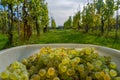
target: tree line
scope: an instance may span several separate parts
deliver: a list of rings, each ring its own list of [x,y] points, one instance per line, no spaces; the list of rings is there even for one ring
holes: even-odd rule
[[[115,35],[116,39],[118,36],[118,32],[120,24],[120,16],[118,15],[119,11],[118,13],[120,2],[119,0],[115,1],[117,0],[92,0],[91,4],[89,1],[85,6],[84,6],[82,11],[79,10],[74,16],[70,16],[64,23],[64,28],[67,29],[71,28],[75,30],[81,30],[87,33],[92,32],[94,33],[95,32],[99,33],[100,35],[107,34],[112,31],[115,31],[116,34]]]
[[[49,24],[50,19],[48,13],[49,13],[48,9],[48,5],[46,1],[44,0],[0,0],[0,8],[1,6],[0,11],[0,32],[4,34],[7,34],[8,40],[6,44],[11,46],[13,42],[13,38],[16,34],[17,32],[17,37],[21,40],[26,41],[24,40],[29,40],[31,36],[31,35],[35,35],[40,36],[41,31],[42,32],[46,32],[48,30]],[[51,26],[55,27],[56,25],[55,21],[53,20],[55,19],[52,19],[51,24]]]

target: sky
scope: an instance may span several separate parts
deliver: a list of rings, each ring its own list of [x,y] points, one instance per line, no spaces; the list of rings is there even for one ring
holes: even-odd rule
[[[73,16],[78,10],[82,10],[82,8],[86,3],[88,0],[46,0],[48,4],[49,14],[50,18],[52,16],[55,20],[57,25],[59,26],[63,25],[65,21],[70,17],[68,16]]]

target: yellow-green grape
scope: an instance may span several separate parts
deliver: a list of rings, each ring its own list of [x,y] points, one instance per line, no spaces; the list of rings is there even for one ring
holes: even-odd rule
[[[93,70],[94,69],[94,65],[88,62],[87,65],[89,70]]]
[[[49,53],[49,58],[53,58],[54,56],[54,54],[52,52],[50,55]]]
[[[37,58],[35,57],[37,56],[33,55],[29,57],[29,59],[31,62],[35,60]]]
[[[19,79],[17,74],[12,73],[11,72],[9,76],[10,80],[18,80]]]
[[[16,60],[15,62],[11,64],[11,66],[14,70],[15,69],[22,67],[19,65],[22,63],[17,62]]]
[[[70,60],[68,57],[62,60],[62,64],[68,64]]]
[[[48,53],[51,53],[52,52],[52,48],[50,46],[47,50]]]
[[[98,60],[97,60],[95,64],[97,66],[102,66],[102,61]]]
[[[98,79],[101,77],[100,72],[95,72],[95,77]]]
[[[37,60],[41,57],[42,53],[38,53],[37,52],[36,57]]]
[[[46,48],[44,47],[40,49],[40,53],[42,54],[46,54],[47,52],[46,53]]]
[[[0,77],[3,79],[5,79],[9,78],[9,71],[6,70],[6,71],[0,73]]]
[[[74,70],[70,69],[67,70],[67,75],[70,76],[72,76],[74,74]]]
[[[85,65],[82,64],[78,65],[78,68],[79,72],[85,71],[84,70],[84,66]]]
[[[115,70],[111,69],[110,71],[110,75],[113,77],[117,76],[117,72]]]
[[[80,62],[80,58],[79,57],[75,57],[76,63],[79,63]]]
[[[71,63],[73,67],[77,65],[77,63],[75,59],[73,59],[72,58]]]
[[[60,78],[58,77],[54,77],[53,80],[60,80]]]
[[[85,80],[87,76],[87,75],[85,71],[83,71],[80,73],[80,77],[84,78]]]
[[[89,47],[85,48],[84,49],[86,54],[89,55],[91,54],[91,48],[87,48]]]
[[[61,62],[58,66],[59,68],[60,69],[63,65]]]
[[[50,67],[47,72],[48,74],[48,75],[52,76],[55,75],[55,69],[52,67]]]
[[[95,49],[96,48],[91,48],[91,53],[94,53]]]
[[[44,64],[47,65],[49,60],[47,58],[45,59],[44,60]]]
[[[104,80],[111,80],[110,76],[108,75],[110,74],[105,74],[105,76],[103,76]]]
[[[29,80],[29,78],[28,74],[23,74],[19,77],[21,77],[21,80]]]
[[[61,72],[66,72],[67,68],[66,66],[61,66],[60,70],[61,68]]]
[[[94,71],[96,71],[97,72],[102,70],[102,68],[103,67],[94,65]]]
[[[92,56],[92,58],[98,59],[96,58],[100,55],[97,53],[93,53]]]
[[[66,52],[61,52],[60,56],[61,54],[61,57],[67,57],[67,56]]]
[[[36,68],[35,66],[31,66],[29,71],[30,75],[33,74]]]
[[[107,68],[103,70],[107,73],[109,73],[110,70]]]
[[[28,64],[28,60],[27,59],[23,59],[22,62],[25,66],[26,65]]]
[[[44,69],[40,69],[39,74],[41,76],[45,76],[46,72],[46,70]]]
[[[76,50],[74,48],[72,51],[71,49],[71,54],[76,54]]]
[[[110,80],[110,75],[109,77],[108,73],[106,73],[103,71],[101,71],[100,74],[101,78],[104,78],[104,80]]]
[[[22,70],[18,69],[14,71],[16,74],[21,74],[22,72]]]
[[[115,80],[120,80],[120,77],[115,77]]]
[[[59,61],[57,60],[55,60],[53,64],[55,66],[53,67],[58,67]]]
[[[46,77],[49,78],[51,78],[51,76],[47,73],[46,72]]]
[[[103,79],[106,75],[104,71],[101,71],[100,74],[100,75]]]
[[[31,80],[40,80],[40,76],[38,75],[33,75],[31,78]]]
[[[110,68],[111,68],[115,69],[117,65],[116,64],[115,62],[110,62]]]
[[[86,80],[92,80],[92,77],[88,76],[87,75]]]

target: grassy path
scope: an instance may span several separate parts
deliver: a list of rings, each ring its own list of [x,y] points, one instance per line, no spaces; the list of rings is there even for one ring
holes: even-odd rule
[[[104,46],[113,48],[118,49],[120,50],[120,40],[119,40],[116,42],[113,41],[115,40],[111,38],[107,38],[93,35],[83,33],[71,30],[50,30],[50,31],[41,35],[40,38],[36,37],[37,36],[32,36],[30,40],[26,42],[22,43],[24,42],[17,42],[17,43],[16,45],[16,40],[13,42],[15,42],[15,46],[29,44],[41,44],[56,43],[71,43],[86,44],[92,44]],[[2,35],[0,35],[1,39],[0,37],[0,48],[1,50],[4,45],[7,39],[7,38]]]

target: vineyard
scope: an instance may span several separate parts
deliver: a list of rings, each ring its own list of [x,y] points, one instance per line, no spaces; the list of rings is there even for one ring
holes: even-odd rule
[[[120,44],[119,46],[120,40],[120,29],[119,31],[120,24],[120,20],[119,9],[120,1],[118,0],[88,0],[86,5],[83,6],[82,10],[78,9],[76,13],[72,16],[72,15],[68,17],[61,27],[57,27],[56,21],[54,17],[49,16],[49,12],[48,5],[47,1],[43,0],[0,0],[0,49],[16,46],[28,44],[32,44],[51,43],[74,43],[89,44],[93,44],[105,46],[113,48],[120,49]]]

